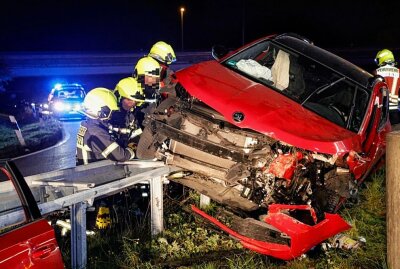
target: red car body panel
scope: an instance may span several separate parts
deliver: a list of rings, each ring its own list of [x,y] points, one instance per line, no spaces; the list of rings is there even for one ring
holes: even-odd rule
[[[353,156],[349,156],[347,159],[351,171],[356,179],[362,181],[379,161],[381,157],[385,154],[386,141],[385,140],[386,134],[391,131],[391,126],[388,119],[381,128],[379,125],[381,116],[383,112],[382,110],[383,98],[380,89],[388,87],[384,82],[379,82],[374,86],[371,99],[375,101],[370,102],[363,124],[360,129],[358,136],[362,142],[362,148],[361,153],[363,154],[362,158],[358,157],[351,164]],[[376,114],[374,117],[373,113],[376,106]],[[352,151],[356,151],[354,148]]]
[[[223,115],[227,121],[241,128],[249,128],[273,138],[304,149],[330,154],[339,154],[349,152],[350,150],[361,151],[360,137],[355,133],[334,124],[303,107],[294,101],[263,85],[252,81],[239,74],[221,66],[217,61],[207,61],[177,72],[178,80],[192,96],[204,101],[211,107]],[[239,123],[233,121],[232,115],[240,110],[245,116],[244,120]]]
[[[62,257],[53,229],[46,219],[43,219],[39,213],[34,213],[32,208],[36,207],[37,212],[39,212],[36,203],[30,190],[20,172],[16,170],[10,171],[3,167],[0,167],[0,173],[11,181],[15,188],[21,202],[21,208],[24,210],[25,218],[22,223],[16,223],[13,225],[6,227],[7,231],[3,230],[0,236],[0,269],[40,269],[45,268],[60,269],[64,268]],[[16,166],[11,163],[9,167]]]
[[[0,255],[0,268],[6,269],[27,268],[64,268],[61,255],[55,236],[53,228],[48,224],[46,220],[42,219],[19,228],[1,236]]]
[[[243,246],[261,254],[267,255],[284,260],[290,260],[297,257],[306,252],[316,245],[336,234],[351,228],[338,214],[325,214],[325,219],[317,224],[313,226],[305,224],[284,213],[285,210],[309,210],[313,213],[312,207],[304,205],[291,205],[271,204],[265,222],[273,226],[291,238],[291,246],[258,240],[241,235],[211,216],[192,205],[192,210],[218,227],[240,241]]]

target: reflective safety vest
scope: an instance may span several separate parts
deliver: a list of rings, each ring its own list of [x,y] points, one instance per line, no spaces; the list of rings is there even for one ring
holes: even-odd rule
[[[388,64],[378,68],[376,71],[377,75],[383,76],[388,86],[389,92],[389,106],[390,110],[398,110],[398,105],[399,103],[398,98],[400,83],[399,79],[400,75],[400,72],[398,68],[394,66]]]
[[[87,164],[98,160],[107,159],[121,162],[133,159],[135,155],[134,151],[130,148],[121,147],[109,133],[108,129],[97,120],[87,119],[86,121],[82,121],[77,136],[77,165]]]

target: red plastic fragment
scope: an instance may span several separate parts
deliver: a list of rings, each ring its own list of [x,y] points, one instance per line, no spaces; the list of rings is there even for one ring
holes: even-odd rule
[[[310,210],[311,216],[316,220],[314,209],[307,205],[291,205],[273,204],[269,206],[269,212],[264,221],[273,226],[280,231],[290,237],[291,241],[291,246],[258,240],[244,236],[238,233],[211,216],[207,214],[192,204],[193,211],[214,224],[222,230],[239,240],[244,247],[262,254],[272,256],[284,260],[289,260],[298,257],[309,250],[314,246],[335,235],[352,227],[347,223],[337,214],[325,214],[325,219],[317,224],[310,226],[284,213],[290,210]]]

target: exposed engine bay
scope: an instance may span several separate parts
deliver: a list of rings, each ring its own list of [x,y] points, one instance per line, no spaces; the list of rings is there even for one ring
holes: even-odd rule
[[[149,115],[145,122],[146,126],[138,147],[138,158],[151,158],[156,157],[164,160],[168,165],[179,167],[192,173],[181,178],[174,178],[173,180],[194,189],[216,201],[234,208],[249,212],[266,208],[271,204],[310,205],[316,210],[318,219],[323,219],[323,212],[332,213],[336,212],[343,198],[348,198],[355,193],[356,185],[345,161],[336,155],[327,155],[300,149],[251,130],[241,129],[225,121],[220,114],[193,97],[181,98],[170,97],[163,101],[157,108],[153,114]]]
[[[158,158],[167,164],[181,169],[176,174],[172,174],[169,179],[195,190],[228,207],[232,214],[227,218],[223,216],[215,218],[192,205],[194,212],[240,241],[243,246],[260,253],[287,260],[297,257],[324,240],[351,227],[336,213],[345,200],[357,194],[357,183],[349,169],[349,157],[317,153],[298,148],[249,129],[241,129],[226,121],[223,116],[200,101],[182,91],[177,97],[173,96],[167,98],[156,107],[153,112],[147,115],[144,122],[145,128],[141,136],[137,149],[137,156],[142,159]]]

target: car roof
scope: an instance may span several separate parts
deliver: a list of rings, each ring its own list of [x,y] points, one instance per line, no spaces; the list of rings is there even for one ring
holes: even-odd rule
[[[79,90],[83,92],[85,92],[84,88],[81,85],[77,84],[63,84],[61,85],[57,88],[54,89],[55,92],[64,91]]]
[[[60,87],[60,89],[75,88],[83,89],[83,87],[81,85],[77,84],[62,84]]]
[[[368,89],[368,86],[373,75],[359,67],[342,58],[337,56],[330,52],[318,47],[314,45],[310,42],[306,40],[302,39],[297,36],[285,35],[279,35],[272,38],[273,41],[283,46],[291,49],[322,64],[331,69],[347,77],[355,82],[360,85]]]

